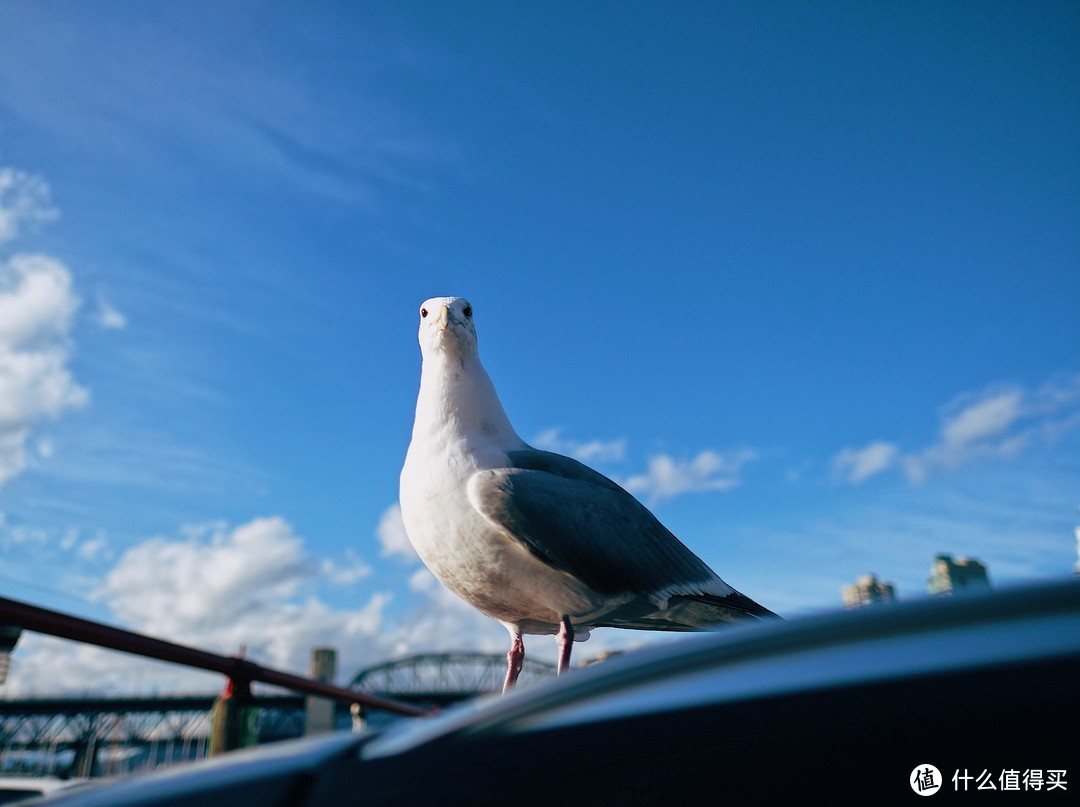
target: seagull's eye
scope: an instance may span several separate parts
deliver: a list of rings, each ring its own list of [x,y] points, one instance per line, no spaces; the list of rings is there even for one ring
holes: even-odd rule
[[[467,318],[471,318],[473,313],[471,306],[466,306],[463,310],[464,316]]]
[[[428,311],[426,308],[422,308],[420,312],[422,318],[426,318],[428,315]]]

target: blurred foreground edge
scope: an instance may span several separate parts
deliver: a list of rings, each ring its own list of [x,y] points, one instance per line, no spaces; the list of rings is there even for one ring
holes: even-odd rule
[[[960,797],[976,790],[980,775],[998,789],[1026,789],[1037,773],[1043,791],[1053,770],[1062,790],[1080,790],[1076,745],[1062,737],[1080,715],[1080,583],[1073,579],[961,598],[941,598],[744,626],[629,653],[501,698],[483,698],[425,720],[405,720],[381,732],[330,735],[228,754],[214,760],[128,780],[71,789],[40,803],[72,805],[199,805],[207,807],[436,803],[661,804],[738,796],[812,795],[880,799],[914,798],[912,775],[926,762],[941,771],[939,797]]]

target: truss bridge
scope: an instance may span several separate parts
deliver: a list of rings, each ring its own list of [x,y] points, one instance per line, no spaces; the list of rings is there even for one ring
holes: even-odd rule
[[[0,700],[0,772],[36,775],[87,776],[120,774],[200,759],[209,753],[210,716],[217,694],[163,696],[41,697]],[[351,690],[429,709],[444,706],[501,689],[506,663],[504,656],[465,652],[419,654],[374,665],[356,674],[349,685]],[[312,696],[256,694],[248,707],[250,724],[259,744],[303,736]],[[333,705],[335,728],[358,728],[364,725],[381,726],[397,718],[388,713],[339,703]],[[554,665],[527,659],[518,685],[554,674]]]

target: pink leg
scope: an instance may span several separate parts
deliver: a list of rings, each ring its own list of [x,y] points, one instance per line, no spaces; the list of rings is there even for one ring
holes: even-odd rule
[[[574,632],[568,616],[563,614],[560,623],[560,629],[556,639],[559,650],[559,654],[557,672],[560,675],[569,668],[574,636]]]
[[[514,686],[522,669],[525,653],[524,645],[520,633],[514,633],[511,648],[507,655],[507,671],[503,689],[504,696]]]

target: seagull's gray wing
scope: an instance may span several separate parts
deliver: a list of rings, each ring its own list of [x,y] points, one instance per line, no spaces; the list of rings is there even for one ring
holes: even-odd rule
[[[645,597],[683,596],[721,605],[743,614],[770,613],[728,586],[630,494],[603,475],[574,460],[557,454],[529,448],[508,452],[512,466],[478,472],[469,480],[468,493],[473,507],[549,565],[578,578],[596,592],[609,595],[630,593]]]

